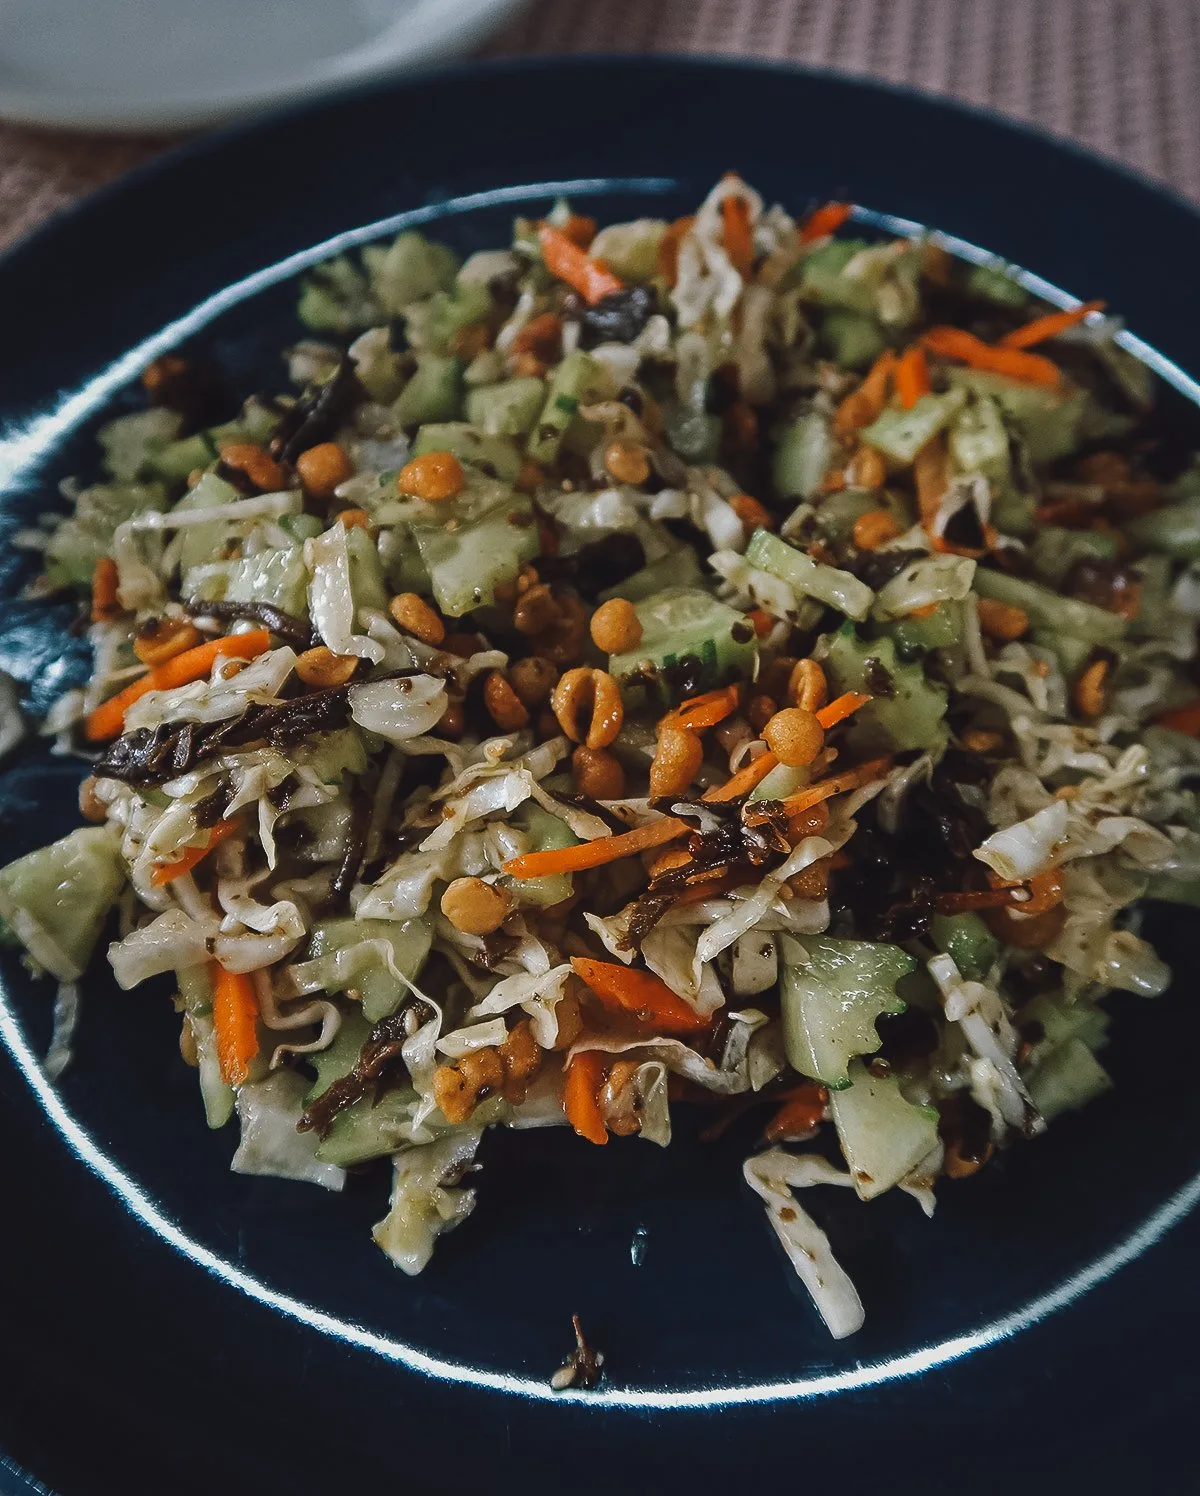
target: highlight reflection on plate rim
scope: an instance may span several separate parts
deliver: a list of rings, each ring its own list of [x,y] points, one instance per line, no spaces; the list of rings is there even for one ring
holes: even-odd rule
[[[1200,1172],[1180,1187],[1136,1229],[1056,1287],[978,1329],[877,1362],[827,1374],[747,1385],[673,1389],[606,1386],[590,1392],[554,1391],[542,1380],[451,1362],[331,1314],[270,1287],[195,1240],[170,1218],[74,1117],[46,1076],[26,1037],[5,983],[0,985],[0,1036],[41,1106],[70,1149],[138,1219],[195,1265],[256,1301],[339,1341],[436,1380],[548,1402],[565,1402],[598,1409],[695,1410],[824,1397],[916,1376],[1013,1337],[1071,1304],[1152,1247],[1200,1201]],[[550,197],[621,193],[656,197],[681,188],[674,177],[584,179],[531,183],[460,196],[390,216],[335,236],[231,284],[137,345],[52,408],[0,433],[0,497],[33,474],[61,438],[98,410],[151,361],[238,304],[322,260],[382,236],[447,217]],[[1193,403],[1200,405],[1200,385],[1174,363],[1125,329],[1115,340]],[[1008,264],[1006,268],[1026,289],[1058,307],[1078,304],[1075,297],[1030,272]],[[925,225],[885,213],[856,207],[854,221],[894,234],[924,233]],[[933,230],[936,240],[952,253],[975,264],[1001,263],[996,255],[959,238]]]

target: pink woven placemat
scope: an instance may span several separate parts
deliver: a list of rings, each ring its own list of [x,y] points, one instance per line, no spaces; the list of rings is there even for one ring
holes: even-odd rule
[[[574,53],[590,51],[724,53],[792,59],[903,83],[987,105],[1077,139],[1168,183],[1200,201],[1200,0],[535,0],[526,14],[486,48],[487,55]],[[0,245],[28,231],[55,210],[172,144],[171,137],[112,137],[47,132],[0,125]]]

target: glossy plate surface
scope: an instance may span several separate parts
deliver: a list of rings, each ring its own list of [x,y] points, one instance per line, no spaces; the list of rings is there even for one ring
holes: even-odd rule
[[[101,974],[88,981],[74,1064],[54,1090],[36,1069],[49,1035],[51,993],[0,959],[0,1126],[4,1213],[0,1242],[0,1447],[61,1491],[345,1491],[384,1481],[520,1490],[655,1490],[684,1479],[703,1492],[746,1475],[918,1491],[952,1479],[978,1491],[1114,1482],[1149,1439],[1167,1489],[1187,1441],[1176,1417],[1200,1386],[1187,1343],[1200,1321],[1189,1282],[1200,1230],[1187,1212],[1200,1190],[1200,1090],[1188,1078],[1194,975],[1187,922],[1155,910],[1149,930],[1181,977],[1160,1003],[1118,998],[1109,1064],[1116,1091],[967,1184],[944,1186],[934,1222],[899,1195],[865,1206],[824,1190],[811,1201],[867,1305],[867,1327],[847,1343],[827,1339],[739,1174],[754,1128],[703,1146],[683,1114],[668,1152],[631,1139],[597,1151],[563,1132],[489,1135],[476,1211],[416,1281],[398,1274],[369,1241],[387,1194],[383,1172],[353,1181],[344,1195],[227,1173],[234,1134],[206,1132],[193,1077],[176,1055],[176,1020],[159,992],[120,993]],[[58,478],[90,469],[99,414],[134,400],[137,371],[158,352],[187,341],[219,358],[238,394],[283,381],[277,351],[295,338],[293,274],[329,250],[418,223],[465,251],[504,243],[513,212],[541,212],[559,190],[602,219],[686,211],[729,166],[794,210],[835,195],[988,247],[1071,293],[1105,295],[1176,381],[1179,428],[1199,443],[1186,370],[1200,365],[1200,313],[1192,308],[1200,219],[1181,202],[1094,159],[986,116],[878,87],[784,69],[670,61],[551,62],[460,71],[329,104],[205,143],[82,206],[0,264],[3,524],[10,530],[52,504]],[[30,567],[0,541],[0,660],[41,708],[87,668],[84,648],[65,633],[70,613],[17,600]],[[0,776],[4,859],[70,829],[81,765],[24,749]],[[598,1395],[554,1397],[546,1382],[568,1348],[573,1310],[608,1357],[609,1376]]]

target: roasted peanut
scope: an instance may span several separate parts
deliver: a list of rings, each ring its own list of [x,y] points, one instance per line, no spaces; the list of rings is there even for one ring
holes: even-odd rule
[[[703,761],[703,746],[698,735],[683,727],[669,725],[661,729],[655,754],[650,767],[650,793],[653,797],[683,794],[691,784]]]
[[[555,598],[557,616],[548,627],[533,636],[531,642],[534,652],[548,658],[561,668],[580,658],[588,624],[588,610],[582,601],[571,592]]]
[[[200,643],[202,637],[198,629],[186,619],[170,617],[161,617],[148,620],[138,628],[132,643],[133,652],[140,662],[152,667],[158,666]]]
[[[464,933],[476,935],[490,934],[499,928],[511,909],[512,900],[505,891],[477,877],[460,877],[450,883],[441,897],[440,905],[441,911],[457,929]]]
[[[855,487],[869,489],[878,489],[882,487],[886,478],[886,470],[883,458],[874,448],[863,446],[857,450],[847,469],[848,482]]]
[[[509,681],[522,703],[532,711],[543,706],[549,701],[559,677],[559,671],[550,661],[537,656],[529,656],[513,662],[508,671]]]
[[[538,635],[552,627],[559,618],[559,608],[548,585],[539,583],[528,587],[519,593],[513,612],[513,626],[519,632],[527,636]]]
[[[434,647],[442,645],[446,637],[445,624],[433,607],[416,593],[408,592],[393,597],[389,604],[389,612],[399,628]]]
[[[828,684],[823,669],[816,661],[807,658],[798,661],[791,673],[788,683],[786,697],[791,704],[814,713],[827,703],[828,697]]]
[[[264,492],[282,490],[287,486],[287,475],[285,469],[262,447],[252,443],[230,443],[220,448],[220,461],[229,468],[242,473],[255,487]]]
[[[80,782],[78,800],[80,812],[88,822],[101,823],[107,819],[107,805],[97,796],[96,789],[98,781],[97,776],[89,775]]]
[[[306,493],[313,499],[326,500],[332,498],[337,487],[353,475],[353,466],[345,450],[335,442],[325,442],[307,449],[298,456],[295,463],[296,472]]]
[[[639,486],[647,481],[650,475],[650,464],[645,449],[633,443],[622,441],[613,441],[605,448],[604,461],[606,470],[615,481],[633,486]]]
[[[198,1047],[195,1031],[190,1016],[185,1014],[183,1018],[179,1039],[179,1049],[181,1057],[186,1065],[192,1068],[198,1068],[199,1064]]]
[[[979,597],[976,601],[979,623],[983,633],[996,640],[1010,642],[1021,638],[1030,628],[1030,619],[1023,609],[988,598]]]
[[[304,684],[315,689],[321,689],[345,684],[352,678],[359,663],[358,656],[338,656],[325,646],[320,645],[303,652],[296,660],[295,673]]]
[[[875,509],[861,515],[854,522],[852,536],[855,546],[862,550],[873,550],[895,538],[901,533],[899,525],[888,511],[881,509]]]
[[[752,726],[757,732],[761,733],[767,723],[778,711],[778,702],[767,694],[760,693],[751,697],[746,707],[746,716]]]
[[[957,1141],[952,1141],[946,1146],[943,1167],[943,1171],[948,1178],[957,1179],[969,1177],[976,1173],[986,1165],[994,1152],[992,1142],[986,1142],[981,1153],[977,1155],[968,1155],[963,1152],[963,1145]]]
[[[371,518],[367,511],[360,508],[347,508],[339,512],[336,517],[337,521],[346,529],[362,529],[370,532],[372,526]]]
[[[982,755],[990,753],[1001,747],[1004,740],[1000,733],[988,730],[978,729],[969,729],[962,734],[962,745],[970,752]]]
[[[562,996],[555,1006],[554,1011],[557,1022],[557,1033],[553,1048],[558,1051],[568,1050],[582,1032],[582,1012],[577,990],[578,981],[575,979],[564,988]]]
[[[453,741],[460,738],[465,730],[465,711],[462,701],[451,698],[435,729],[436,735]]]
[[[824,746],[824,732],[815,714],[803,708],[791,707],[778,712],[763,727],[763,736],[771,750],[781,762],[789,767],[801,767],[811,763]]]
[[[1075,707],[1082,715],[1094,718],[1103,712],[1106,700],[1105,688],[1110,667],[1108,657],[1100,656],[1086,665],[1075,683],[1072,695]]]
[[[624,712],[619,688],[613,676],[606,671],[585,667],[568,671],[558,682],[551,699],[552,708],[562,730],[573,742],[584,743],[591,749],[605,748],[615,740],[623,724]]]
[[[577,792],[597,800],[607,800],[623,798],[626,790],[626,776],[620,761],[610,752],[605,749],[594,749],[580,745],[572,754],[572,768]]]
[[[457,457],[445,450],[424,454],[412,459],[401,469],[397,479],[397,487],[402,494],[431,502],[442,502],[453,498],[459,494],[465,485],[465,473]]]
[[[483,686],[484,705],[497,725],[502,731],[516,731],[528,725],[530,719],[529,712],[506,677],[498,669],[488,673]]]
[[[533,1035],[531,1023],[525,1018],[513,1028],[497,1049],[505,1074],[503,1090],[507,1100],[518,1105],[525,1099],[529,1081],[539,1068],[542,1060],[542,1052]]]
[[[505,1081],[505,1069],[498,1050],[493,1047],[485,1047],[462,1056],[455,1065],[440,1065],[435,1072],[433,1085],[434,1097],[447,1120],[453,1124],[465,1122],[478,1104],[503,1088]]]
[[[774,530],[774,518],[761,502],[749,495],[739,493],[729,500],[729,504],[748,532],[758,528]]]
[[[601,605],[592,616],[590,627],[591,636],[598,649],[607,654],[625,653],[636,648],[642,639],[643,630],[634,605],[625,599],[614,598]]]

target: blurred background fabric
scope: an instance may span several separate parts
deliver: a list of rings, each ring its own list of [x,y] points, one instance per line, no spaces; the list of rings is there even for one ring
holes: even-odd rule
[[[482,50],[486,57],[590,52],[728,54],[793,60],[958,97],[1076,139],[1200,201],[1200,0],[534,0],[527,12]],[[167,148],[180,137],[124,137],[47,131],[0,124],[0,245],[26,233],[52,212]]]

